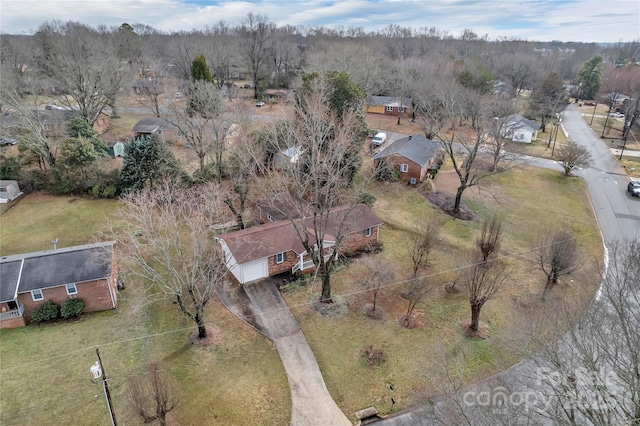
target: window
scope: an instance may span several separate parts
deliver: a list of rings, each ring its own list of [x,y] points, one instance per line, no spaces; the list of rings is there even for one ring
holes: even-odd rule
[[[39,301],[44,299],[43,295],[42,290],[38,289],[34,290],[31,290],[31,293],[33,301]]]
[[[394,109],[394,107],[392,106],[386,106],[386,111],[392,112]]]
[[[77,290],[75,282],[70,284],[66,284],[66,290],[68,295],[73,295],[77,294]]]
[[[267,213],[267,218],[269,221],[273,221],[273,219],[272,215],[268,214]]]
[[[408,172],[408,164],[401,164],[400,167],[400,171],[403,172]]]
[[[284,253],[279,253],[275,255],[276,264],[284,263]]]
[[[372,234],[372,229],[371,227],[364,229],[364,236],[367,237],[371,236]]]
[[[399,112],[403,113],[401,112],[405,112],[405,107],[400,107],[398,108]]]

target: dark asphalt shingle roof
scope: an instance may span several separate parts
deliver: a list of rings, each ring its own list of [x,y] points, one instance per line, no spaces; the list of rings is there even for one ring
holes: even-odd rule
[[[399,106],[401,98],[400,97],[380,96],[368,96],[366,99],[366,105],[388,105]],[[402,98],[402,106],[407,107],[412,105],[412,98]]]
[[[431,140],[419,134],[414,135],[399,139],[392,143],[373,157],[374,160],[389,156],[396,154],[400,155],[422,166],[428,162],[438,151],[441,147],[440,143]]]
[[[0,259],[0,294],[3,301],[14,299],[16,286],[19,294],[36,289],[50,288],[70,283],[79,283],[109,277],[112,271],[112,253],[114,241],[106,242],[15,255],[5,256]]]
[[[149,134],[157,132],[159,130],[176,130],[176,127],[163,118],[151,117],[146,117],[148,118],[143,118],[136,123],[132,130],[133,133],[142,133]]]
[[[529,127],[533,130],[540,130],[540,126],[536,121],[527,119],[518,114],[513,114],[505,117],[505,125],[508,127],[513,127],[519,125],[517,124],[525,125]]]

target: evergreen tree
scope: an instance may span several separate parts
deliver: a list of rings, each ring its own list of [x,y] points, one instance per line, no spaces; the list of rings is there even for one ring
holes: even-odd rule
[[[191,76],[194,81],[202,80],[211,83],[213,82],[213,78],[209,67],[203,54],[200,54],[193,59],[191,69]]]
[[[148,186],[152,188],[158,183],[164,179],[178,179],[181,181],[188,179],[186,175],[182,170],[175,156],[156,138],[143,137],[131,140],[125,147],[125,151],[121,173],[121,183],[124,191],[136,191]]]
[[[94,149],[97,154],[103,154],[107,152],[108,148],[104,141],[103,141],[98,137],[98,133],[82,116],[77,116],[70,119],[67,123],[66,127],[69,134],[70,138],[83,139],[87,140],[92,144]]]
[[[599,92],[603,70],[602,69],[603,58],[600,56],[596,56],[585,63],[579,73],[578,81],[580,85],[580,98],[585,99],[595,99],[595,98]]]

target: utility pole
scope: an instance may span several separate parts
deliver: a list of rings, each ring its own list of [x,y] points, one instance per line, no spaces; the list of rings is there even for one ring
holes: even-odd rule
[[[592,125],[595,113],[597,108],[598,102],[596,101],[592,115],[589,125]]]
[[[623,133],[623,145],[620,154],[619,159],[621,162],[623,155],[626,145],[627,138],[630,130],[631,121],[627,121],[629,122],[625,122],[625,127]]]
[[[103,387],[110,415],[111,422],[112,426],[117,426],[117,423],[113,407],[109,389],[107,381],[106,373],[104,370],[99,352],[99,348],[96,347],[96,351],[98,362],[91,369],[92,374],[94,378],[102,378]]]

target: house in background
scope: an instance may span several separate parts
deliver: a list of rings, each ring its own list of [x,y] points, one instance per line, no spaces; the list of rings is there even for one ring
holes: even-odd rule
[[[6,203],[12,201],[24,193],[20,191],[20,189],[18,182],[14,180],[0,180],[0,203]]]
[[[163,142],[180,142],[180,137],[178,128],[163,118],[153,117],[141,118],[132,129],[133,138],[148,137],[156,136]]]
[[[308,252],[304,248],[294,226],[290,220],[279,220],[250,228],[232,232],[216,237],[221,247],[227,268],[241,284],[284,273],[294,273],[298,271],[305,273],[312,272],[315,267]],[[378,240],[379,228],[382,222],[367,205],[361,204],[354,207],[345,206],[334,209],[325,219],[322,224],[325,229],[323,243],[325,259],[330,259],[337,234],[341,233],[345,235],[339,254],[353,254]],[[297,219],[299,225],[312,227],[311,218]]]
[[[378,167],[379,162],[384,159],[392,164],[394,168],[400,171],[402,180],[412,184],[416,184],[422,182],[425,178],[429,170],[437,168],[438,161],[442,156],[442,148],[440,143],[431,140],[419,134],[415,134],[404,138],[399,139],[393,142],[373,157],[374,167]]]
[[[84,312],[102,311],[117,308],[117,267],[115,262],[114,241],[106,242],[14,255],[4,256],[0,259],[0,328],[12,328],[24,326],[28,323],[35,308],[49,299],[58,305],[70,298],[81,298],[84,303]]]
[[[540,127],[534,120],[527,119],[517,114],[513,114],[508,116],[499,118],[497,124],[499,127],[501,136],[516,142],[530,143],[537,138],[537,134]]]
[[[294,146],[286,149],[274,155],[273,164],[274,162],[274,168],[281,170],[285,170],[289,169],[292,165],[297,163],[301,156],[303,152],[302,146]]]
[[[396,116],[403,113],[408,114],[412,114],[412,99],[410,98],[393,97],[383,96],[367,96],[365,103],[366,113],[372,113]]]

